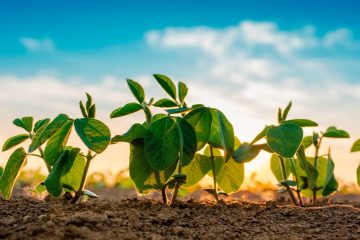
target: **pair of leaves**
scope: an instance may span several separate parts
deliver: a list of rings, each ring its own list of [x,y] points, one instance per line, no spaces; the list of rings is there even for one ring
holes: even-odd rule
[[[97,105],[93,104],[91,95],[87,93],[86,92],[87,100],[85,107],[82,101],[79,102],[80,109],[84,118],[95,118],[96,114],[96,106]]]
[[[204,147],[207,143],[211,145],[216,148],[220,148],[224,150],[226,159],[229,159],[234,149],[235,140],[233,128],[231,124],[222,112],[216,109],[209,108],[205,107],[200,107],[194,109],[185,116],[185,118],[192,126],[195,130],[198,144],[197,145],[198,150]]]
[[[188,92],[188,90],[187,86],[183,82],[179,82],[178,87],[178,94],[177,94],[175,85],[172,80],[168,77],[164,75],[160,74],[153,74],[154,77],[161,86],[169,95],[175,102],[171,101],[170,99],[163,99],[158,101],[154,106],[158,105],[160,107],[176,107],[177,105],[176,101],[177,101],[177,95],[180,102],[182,105],[184,102],[184,100]],[[175,103],[176,105],[170,106],[171,104]],[[165,106],[164,104],[168,105],[169,106]]]
[[[0,191],[4,199],[10,199],[10,198],[15,182],[19,175],[22,168],[26,165],[27,159],[27,155],[24,149],[25,148],[18,148],[13,152],[8,160],[3,173],[1,176],[0,181]]]
[[[13,121],[13,124],[19,127],[24,129],[25,130],[30,133],[31,131],[32,133],[33,123],[33,117],[29,117],[31,116],[28,117],[18,118]]]
[[[339,129],[337,129],[337,128],[333,126],[334,127],[329,127],[326,131],[323,136],[325,137],[332,138],[349,138],[350,136],[346,131]]]
[[[196,148],[196,134],[192,126],[184,119],[177,117],[175,119],[169,116],[160,119],[152,123],[146,133],[144,139],[144,145],[146,158],[150,166],[155,170],[159,171],[169,169],[179,158],[183,166],[185,167],[193,158],[197,149]]]

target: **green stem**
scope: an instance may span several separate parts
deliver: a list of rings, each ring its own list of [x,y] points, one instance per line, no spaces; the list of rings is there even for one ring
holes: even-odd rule
[[[214,147],[210,146],[210,152],[211,156],[210,157],[212,165],[213,181],[214,192],[214,196],[216,201],[219,202],[218,192],[217,191],[217,182],[216,169],[214,156],[213,152],[213,148]]]
[[[317,145],[316,147],[315,145],[315,149],[314,164],[314,168],[317,170],[319,155],[319,151],[323,137],[322,135],[319,139],[319,141]],[[317,195],[316,197],[317,191],[317,186],[315,186],[315,189],[312,189],[313,199],[313,204],[315,204],[317,199]]]
[[[281,167],[281,169],[283,177],[283,181],[287,180],[286,171],[285,167],[284,160],[281,156],[279,156]],[[294,205],[298,206],[298,203],[290,187],[286,184],[284,184],[291,199],[294,204]]]
[[[170,206],[172,206],[176,200],[178,193],[180,185],[180,184],[181,183],[177,182],[176,181],[175,186],[172,198],[170,204]],[[178,173],[180,174],[182,170],[182,165],[180,160],[179,159],[178,168]]]
[[[299,181],[297,180],[299,180],[297,172],[295,166],[295,162],[294,158],[291,158],[290,160],[293,173],[295,181],[296,181],[297,188],[296,191],[299,202],[299,204],[302,208],[303,206],[303,205],[300,192]]]
[[[74,199],[73,197],[72,203],[76,203],[81,196],[82,196],[85,183],[86,179],[90,164],[91,160],[95,157],[91,155],[91,152],[90,149],[86,158],[86,163],[82,177],[79,188],[75,194]]]
[[[43,159],[48,171],[49,174],[51,170],[51,167],[46,161],[44,158],[44,152],[42,148],[41,147],[37,150],[39,150],[41,158]]]

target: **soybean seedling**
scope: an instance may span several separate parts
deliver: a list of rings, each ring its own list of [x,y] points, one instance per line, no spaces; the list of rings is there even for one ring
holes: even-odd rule
[[[42,148],[38,148],[38,153],[31,153],[27,152],[24,148],[20,147],[15,150],[11,155],[8,160],[2,175],[0,179],[0,191],[4,199],[9,199],[12,193],[14,185],[23,167],[26,165],[28,156],[35,156],[41,158],[44,162],[49,172],[51,171],[51,165],[48,164],[47,160],[47,156]],[[25,133],[16,135],[8,139],[4,144],[1,151],[6,151],[11,149],[23,143],[28,140],[32,141],[37,133],[43,129],[49,124],[50,120],[49,118],[43,119],[38,121],[34,124],[33,117],[29,116],[28,117],[18,118],[13,121],[14,125],[25,130]]]
[[[130,159],[129,168],[130,176],[134,182],[136,187],[139,192],[146,192],[152,190],[161,190],[164,203],[168,203],[166,191],[166,187],[175,187],[170,205],[175,201],[180,185],[186,181],[186,176],[181,173],[182,167],[186,165],[192,160],[196,150],[196,135],[194,129],[184,118],[173,115],[178,114],[182,115],[187,111],[191,110],[186,107],[185,98],[187,94],[188,90],[185,84],[180,81],[177,90],[172,80],[166,76],[158,74],[154,74],[155,79],[171,98],[164,98],[155,102],[153,98],[148,102],[145,99],[145,94],[142,86],[138,83],[129,79],[127,81],[130,89],[138,102],[129,103],[115,110],[111,114],[111,118],[121,117],[140,110],[144,111],[146,118],[146,122],[142,124],[136,123],[125,134],[116,136],[112,139],[112,143],[121,142],[126,142],[130,143]],[[151,106],[159,107],[165,110],[167,114],[158,114],[153,116],[150,109]],[[173,174],[177,168],[177,174]]]
[[[313,158],[307,158],[312,161],[312,166],[317,170],[318,174],[315,180],[315,184],[311,190],[311,193],[305,189],[301,192],[306,196],[312,195],[313,203],[316,203],[317,196],[327,196],[336,191],[338,187],[338,183],[334,175],[334,167],[335,165],[331,153],[331,149],[329,148],[327,154],[320,155],[321,145],[325,139],[329,139],[350,138],[349,134],[345,131],[332,126],[328,128],[325,132],[313,132],[312,136],[306,136],[303,140],[303,144],[304,150],[311,146],[313,146],[315,150]],[[307,185],[306,180],[304,181],[305,185]]]
[[[96,112],[95,104],[93,104],[91,96],[87,94],[86,108],[80,101],[80,108],[84,118],[71,119],[66,114],[60,114],[50,122],[39,129],[33,137],[28,151],[32,153],[46,143],[44,151],[44,157],[48,165],[51,165],[51,170],[44,183],[46,189],[51,196],[58,197],[65,191],[69,193],[74,193],[72,200],[73,203],[77,202],[80,197],[84,195],[91,197],[97,197],[96,194],[84,189],[85,181],[91,160],[98,154],[104,151],[110,142],[111,137],[108,127],[103,123],[95,118]],[[85,156],[79,148],[66,145],[74,125],[78,136],[88,148],[88,152]]]

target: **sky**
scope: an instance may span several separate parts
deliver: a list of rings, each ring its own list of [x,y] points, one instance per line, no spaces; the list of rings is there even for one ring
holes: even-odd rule
[[[355,183],[355,170],[360,160],[360,155],[348,153],[352,142],[360,136],[360,113],[358,109],[360,101],[360,3],[353,1],[213,1],[75,1],[12,1],[0,0],[0,143],[8,137],[22,132],[11,124],[13,118],[30,115],[36,118],[53,117],[60,113],[66,113],[74,117],[79,116],[78,101],[84,98],[84,92],[92,93],[98,108],[98,117],[111,127],[113,134],[120,134],[126,131],[134,121],[142,122],[144,117],[140,114],[115,120],[109,120],[110,111],[133,100],[125,81],[127,77],[137,80],[145,87],[147,96],[165,97],[152,77],[153,72],[169,75],[175,81],[183,81],[190,87],[188,102],[201,103],[221,109],[233,124],[237,136],[243,141],[249,141],[267,124],[276,123],[276,108],[286,106],[289,101],[293,100],[293,108],[289,117],[313,119],[320,124],[319,128],[312,130],[323,131],[329,126],[335,125],[350,132],[351,139],[324,142],[323,153],[331,144],[336,165],[335,175],[345,183]],[[129,150],[127,144],[118,144],[109,148],[106,152],[92,163],[91,171],[116,171],[127,166]],[[257,169],[260,180],[275,181],[269,170],[269,155],[262,153],[257,159],[246,165],[247,176]],[[27,168],[41,167],[41,161],[30,158]],[[5,165],[9,153],[0,153],[0,165]],[[82,145],[77,138],[72,137],[72,143]]]

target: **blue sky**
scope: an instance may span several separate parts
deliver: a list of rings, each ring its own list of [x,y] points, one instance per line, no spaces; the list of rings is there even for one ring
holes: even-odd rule
[[[349,149],[353,140],[360,137],[360,112],[357,111],[360,99],[360,3],[351,1],[279,1],[97,1],[2,1],[0,7],[0,118],[5,124],[0,125],[0,142],[7,136],[18,132],[10,125],[13,118],[26,115],[38,117],[54,116],[60,112],[78,115],[77,103],[85,91],[92,93],[99,106],[99,116],[114,129],[114,135],[125,131],[133,121],[142,121],[141,115],[110,122],[109,115],[111,110],[129,101],[130,95],[125,82],[125,77],[130,77],[144,84],[149,96],[163,97],[151,77],[151,73],[162,73],[187,83],[190,87],[189,101],[200,102],[222,109],[232,122],[240,140],[249,140],[266,124],[274,122],[276,108],[287,104],[292,99],[294,103],[293,117],[312,118],[321,124],[317,130],[323,130],[331,124],[352,132],[352,139],[325,143],[325,145],[333,144],[335,159],[338,165],[337,174],[346,181],[354,180],[355,174],[347,174],[354,171],[358,163],[359,156],[349,154]],[[99,161],[94,164],[94,170],[108,170],[115,166],[123,167],[127,165],[128,146],[124,144],[109,149],[104,158],[108,164]],[[263,168],[268,169],[264,162],[269,160],[267,155],[261,155],[259,159],[248,165],[250,169]],[[2,166],[8,154],[0,154]],[[39,164],[34,160],[29,163],[30,167]],[[122,157],[118,159],[119,151]]]

